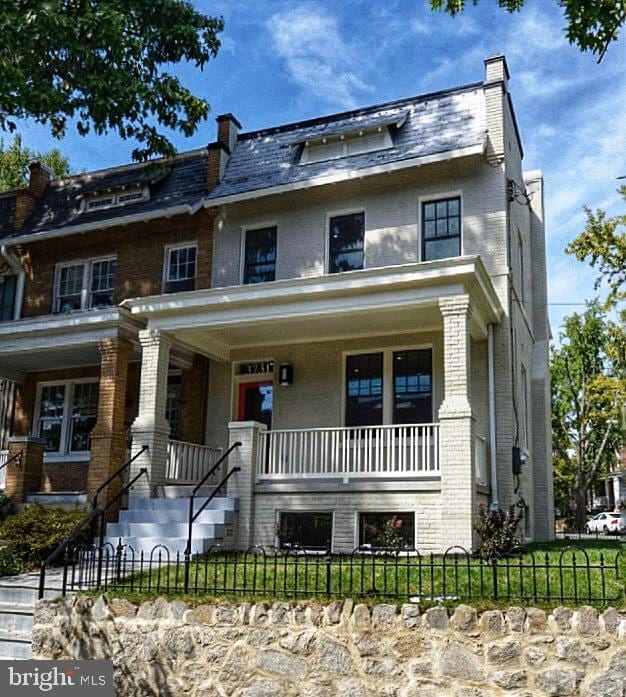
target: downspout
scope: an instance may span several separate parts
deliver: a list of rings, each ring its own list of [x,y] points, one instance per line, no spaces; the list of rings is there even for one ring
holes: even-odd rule
[[[14,310],[14,319],[16,320],[21,318],[26,273],[19,259],[5,244],[0,247],[0,254],[7,262],[15,272],[17,276]]]
[[[488,324],[488,397],[489,419],[489,431],[490,475],[492,507],[496,509],[499,505],[499,494],[497,474],[496,441],[496,423],[495,400],[495,378],[493,324]]]

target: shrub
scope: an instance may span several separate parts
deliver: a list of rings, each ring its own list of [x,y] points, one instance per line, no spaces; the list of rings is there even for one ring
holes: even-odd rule
[[[16,555],[27,565],[39,564],[62,542],[85,516],[85,512],[82,508],[69,511],[58,508],[49,508],[37,503],[23,509],[18,513],[9,517],[0,524],[0,537],[10,552]],[[80,542],[87,542],[87,530]]]
[[[522,508],[516,514],[514,506],[507,513],[500,508],[489,511],[483,503],[479,508],[479,516],[473,527],[480,534],[482,539],[479,551],[482,556],[488,558],[500,557],[508,554],[515,545],[518,527],[524,516]]]
[[[8,547],[0,548],[0,576],[7,576],[18,575],[24,571],[24,564],[21,558]]]

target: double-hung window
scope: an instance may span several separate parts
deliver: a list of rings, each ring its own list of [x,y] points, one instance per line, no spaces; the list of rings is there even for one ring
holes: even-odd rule
[[[116,281],[116,258],[110,258],[96,259],[57,265],[55,285],[54,312],[61,313],[85,309],[96,309],[110,306],[114,304]]]
[[[365,216],[362,212],[331,217],[329,223],[329,256],[328,269],[329,273],[337,273],[364,268],[364,252]]]
[[[250,284],[271,281],[275,281],[276,267],[277,228],[273,226],[256,229],[249,229],[245,231],[243,283]]]
[[[166,247],[166,263],[164,285],[164,293],[171,293],[195,290],[196,284],[197,258],[197,246],[195,243]]]
[[[430,348],[423,349],[390,350],[346,356],[345,425],[351,427],[390,424],[403,424],[430,423],[432,419],[432,353]]]
[[[5,275],[0,277],[0,321],[6,321],[14,318],[16,289],[17,283],[17,275]]]
[[[45,451],[51,455],[62,456],[74,456],[88,453],[90,446],[90,434],[96,422],[98,402],[98,380],[86,380],[43,384],[39,385],[37,418],[34,433],[45,440]]]
[[[461,252],[461,201],[459,196],[435,201],[422,202],[422,260],[427,261],[460,256]]]

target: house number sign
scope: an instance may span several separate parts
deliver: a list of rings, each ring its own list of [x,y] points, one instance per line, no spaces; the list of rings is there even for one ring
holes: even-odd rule
[[[273,361],[259,361],[255,362],[245,363],[239,365],[238,375],[253,375],[271,373],[273,372],[274,366]]]

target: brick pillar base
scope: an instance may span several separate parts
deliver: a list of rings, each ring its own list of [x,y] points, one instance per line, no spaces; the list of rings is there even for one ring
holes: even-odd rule
[[[237,442],[241,442],[241,446],[233,450],[225,466],[224,475],[234,467],[240,467],[241,471],[235,473],[228,483],[228,496],[238,498],[239,504],[235,538],[235,548],[240,549],[246,549],[255,544],[254,486],[256,475],[257,450],[259,441],[258,432],[266,430],[266,425],[253,421],[229,423],[229,448]]]
[[[14,460],[6,467],[5,494],[13,498],[16,503],[22,503],[26,501],[26,495],[40,490],[41,484],[45,443],[44,439],[28,436],[20,437],[16,436],[9,438],[9,460],[21,452],[22,456],[21,464],[18,460]]]

